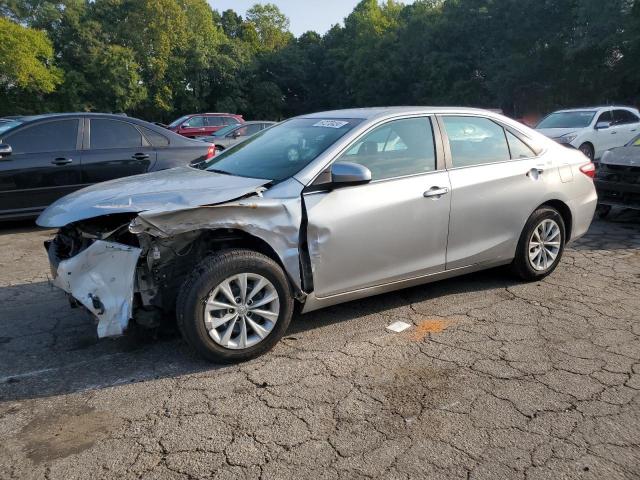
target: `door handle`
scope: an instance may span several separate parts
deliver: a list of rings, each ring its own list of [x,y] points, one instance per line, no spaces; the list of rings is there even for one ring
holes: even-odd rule
[[[449,193],[449,188],[447,187],[433,187],[427,191],[423,194],[425,198],[440,198],[440,197]]]
[[[526,174],[526,176],[528,176],[534,179],[536,179],[544,173],[544,168],[538,167],[534,167],[536,168],[531,168]]]
[[[51,163],[55,165],[60,166],[71,164],[74,161],[70,158],[58,157],[59,158],[55,158]]]
[[[132,158],[138,160],[145,160],[149,158],[149,155],[144,153],[137,153],[133,155]]]

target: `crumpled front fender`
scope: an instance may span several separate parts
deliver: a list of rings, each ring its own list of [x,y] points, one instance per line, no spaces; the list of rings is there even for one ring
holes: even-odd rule
[[[104,337],[121,335],[127,327],[132,314],[135,271],[142,249],[118,243],[102,241],[96,241],[90,247],[71,258],[59,262],[53,283],[71,295],[91,312],[98,320],[97,333],[100,338]]]

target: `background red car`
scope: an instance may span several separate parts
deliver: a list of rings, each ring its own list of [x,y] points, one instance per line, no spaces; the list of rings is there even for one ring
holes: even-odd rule
[[[168,125],[168,129],[187,137],[192,138],[209,135],[226,126],[244,123],[244,118],[240,115],[225,113],[203,113],[201,114],[191,114],[181,117]]]

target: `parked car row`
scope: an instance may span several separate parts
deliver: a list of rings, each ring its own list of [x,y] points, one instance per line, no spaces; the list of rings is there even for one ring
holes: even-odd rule
[[[217,151],[222,151],[243,141],[259,132],[276,124],[276,122],[260,121],[252,121],[250,122],[246,122],[239,125],[231,125],[221,129],[212,135],[208,136],[196,137],[198,139],[214,145]]]
[[[166,127],[170,130],[189,138],[195,138],[201,136],[211,135],[223,128],[229,126],[234,126],[244,123],[244,118],[240,115],[225,113],[204,113],[200,114],[191,114],[180,117]]]

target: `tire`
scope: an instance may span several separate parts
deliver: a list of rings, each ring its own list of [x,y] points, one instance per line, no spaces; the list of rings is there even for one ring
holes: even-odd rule
[[[612,209],[613,208],[609,205],[598,205],[596,209],[596,214],[599,219],[605,219],[610,213]]]
[[[564,221],[558,211],[550,207],[542,207],[535,211],[529,218],[522,232],[517,246],[516,255],[511,266],[513,272],[520,278],[526,281],[540,280],[553,272],[561,260],[566,242],[566,229]],[[532,242],[536,242],[536,237],[542,236],[539,228],[544,229],[556,225],[546,240],[542,238],[542,245],[536,250]],[[556,227],[558,231],[558,238],[554,235]],[[530,253],[535,256],[531,260]],[[551,261],[552,254],[556,255]],[[540,255],[534,255],[539,251]]]
[[[594,153],[594,148],[590,143],[586,142],[581,145],[580,144],[579,150],[587,157],[588,157],[593,163],[595,154]]]
[[[225,147],[220,145],[215,145],[215,149],[220,152],[224,151],[225,149]]]
[[[242,362],[259,356],[270,350],[286,332],[291,320],[294,302],[289,283],[281,267],[269,257],[251,250],[235,249],[218,252],[208,257],[197,266],[181,287],[176,304],[177,324],[184,339],[198,354],[210,361],[220,363]],[[240,275],[244,278],[245,294],[242,294],[242,281]],[[254,292],[260,285],[264,285]]]

